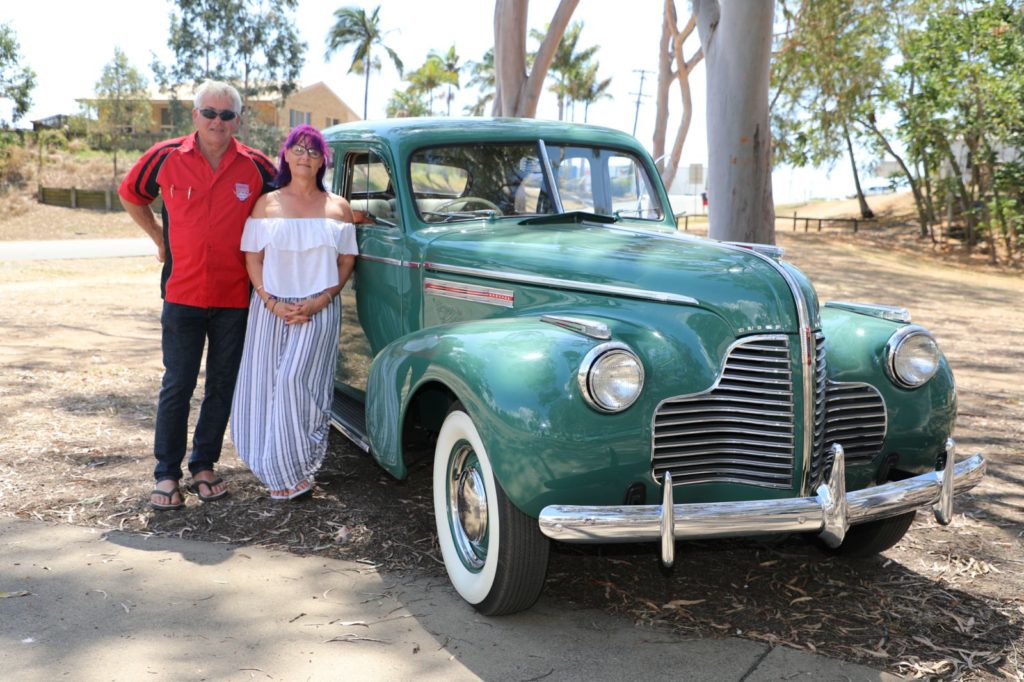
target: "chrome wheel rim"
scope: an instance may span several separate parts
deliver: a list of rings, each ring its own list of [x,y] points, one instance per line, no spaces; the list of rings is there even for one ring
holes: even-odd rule
[[[464,441],[456,444],[449,459],[448,474],[448,512],[453,541],[461,561],[469,570],[478,571],[486,564],[488,531],[488,502],[484,479],[477,456],[469,443]]]

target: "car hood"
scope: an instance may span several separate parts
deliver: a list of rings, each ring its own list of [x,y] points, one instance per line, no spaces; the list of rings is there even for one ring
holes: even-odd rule
[[[608,295],[650,299],[676,305],[695,305],[718,314],[739,334],[771,331],[794,332],[798,325],[793,293],[774,263],[748,249],[676,233],[617,225],[564,224],[524,225],[502,221],[481,221],[428,229],[431,239],[423,255],[427,272],[464,274],[477,282],[484,281],[527,284],[601,295],[602,288],[610,290]]]

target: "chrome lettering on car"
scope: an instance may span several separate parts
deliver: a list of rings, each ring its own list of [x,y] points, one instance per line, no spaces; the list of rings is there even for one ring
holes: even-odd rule
[[[492,288],[470,284],[454,282],[431,278],[426,278],[424,282],[424,292],[436,296],[476,302],[510,308],[514,306],[514,294],[512,290]]]

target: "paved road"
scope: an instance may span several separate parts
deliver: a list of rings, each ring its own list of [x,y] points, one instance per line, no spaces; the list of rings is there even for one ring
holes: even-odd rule
[[[25,260],[72,259],[156,255],[156,247],[148,237],[136,238],[63,240],[29,241],[0,241],[0,261]]]
[[[245,547],[146,536],[4,518],[0,522],[0,639],[5,680],[413,680],[543,680],[547,682],[609,680],[767,681],[774,680],[897,680],[894,676],[807,653],[739,639],[689,640],[594,611],[572,609],[544,600],[525,614],[485,619],[463,603],[443,579],[381,574],[365,564]]]

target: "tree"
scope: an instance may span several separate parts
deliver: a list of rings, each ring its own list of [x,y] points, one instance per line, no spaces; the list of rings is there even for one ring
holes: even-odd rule
[[[671,187],[676,176],[683,146],[692,120],[693,107],[689,81],[690,74],[704,56],[703,50],[698,46],[694,54],[688,59],[684,57],[684,46],[696,27],[696,15],[691,15],[685,26],[679,29],[674,0],[666,0],[662,34],[659,49],[659,76],[657,90],[656,118],[653,139],[653,150],[659,171],[666,187]],[[673,81],[679,84],[683,113],[670,154],[665,154],[669,110],[668,99]]]
[[[394,90],[386,105],[385,112],[386,116],[390,118],[399,117],[420,117],[429,116],[431,112],[421,93],[410,88],[408,91]]]
[[[447,109],[447,115],[451,117],[451,106],[454,96],[452,92],[452,86],[459,90],[460,86],[459,74],[462,68],[460,64],[460,58],[453,44],[443,55],[437,52],[431,51],[430,55],[437,59],[442,65],[446,75],[444,82],[447,86],[447,93],[446,97]]]
[[[470,87],[476,87],[482,92],[476,103],[465,107],[464,112],[472,116],[482,116],[486,110],[487,104],[494,100],[496,88],[496,74],[494,62],[494,51],[493,46],[485,52],[480,62],[471,61],[467,63],[470,73],[470,78],[466,84]]]
[[[527,19],[529,0],[496,0],[494,26],[495,46],[496,95],[494,100],[493,115],[531,118],[535,117],[538,103],[545,77],[573,12],[580,0],[560,0],[548,28],[548,32],[540,46],[529,72],[527,72]]]
[[[548,69],[548,74],[556,81],[549,89],[556,94],[558,105],[558,120],[564,120],[564,112],[567,99],[571,100],[571,91],[574,85],[578,88],[580,76],[589,68],[591,60],[599,48],[595,45],[577,52],[577,48],[583,26],[580,22],[573,22],[568,28],[560,40],[554,56]],[[530,36],[543,43],[546,33],[536,30],[532,30]],[[577,83],[571,83],[575,79]]]
[[[379,61],[375,61],[373,53],[374,46],[379,46],[386,51],[401,76],[403,69],[403,63],[394,50],[383,42],[385,33],[381,31],[379,18],[380,6],[377,6],[369,16],[362,8],[351,7],[341,8],[335,11],[335,23],[328,32],[325,59],[329,60],[334,52],[349,46],[353,46],[353,60],[348,72],[365,73],[363,119],[367,119],[370,72],[375,65],[379,69]]]
[[[707,82],[709,236],[716,239],[749,242],[774,243],[775,236],[771,178],[770,131],[768,124],[768,93],[773,21],[773,2],[720,2],[716,0],[694,0],[694,11],[707,69]]]
[[[454,79],[457,83],[458,74],[447,70],[445,64],[440,56],[431,53],[421,67],[409,75],[408,80],[411,85],[410,90],[414,93],[422,93],[428,96],[428,115],[433,115],[433,93],[439,87],[446,84],[451,84]]]
[[[171,13],[168,45],[175,56],[173,62],[165,67],[154,60],[153,69],[158,85],[175,96],[179,87],[186,84],[196,85],[207,78],[235,83],[245,103],[252,97],[267,93],[276,93],[284,97],[295,89],[305,59],[306,43],[300,40],[296,31],[294,14],[299,0],[176,0],[178,10]]]
[[[152,114],[147,88],[147,81],[134,66],[130,64],[126,56],[119,47],[115,47],[113,59],[104,66],[100,78],[95,87],[97,119],[104,133],[109,137],[113,160],[113,183],[118,182],[117,158],[124,139],[138,128],[148,127],[151,122]]]
[[[0,24],[0,100],[7,99],[13,101],[12,116],[12,122],[16,122],[26,114],[31,105],[31,92],[36,84],[36,73],[30,68],[22,64],[22,57],[20,53],[20,47],[13,29],[6,24]],[[0,124],[6,125],[7,122],[0,119]]]
[[[588,118],[589,106],[604,98],[612,98],[608,92],[611,82],[611,77],[598,82],[597,75],[599,68],[599,61],[588,65],[585,71],[571,81],[570,95],[573,100],[584,104],[584,123]]]
[[[890,0],[804,0],[796,13],[783,4],[781,9],[792,27],[783,38],[775,59],[772,76],[777,93],[773,99],[772,127],[776,158],[796,166],[832,164],[843,156],[849,156],[862,218],[874,216],[864,197],[853,143],[858,131],[856,120],[874,114],[877,104],[877,93],[886,73],[885,65],[891,54],[891,27],[894,23],[886,7]]]

